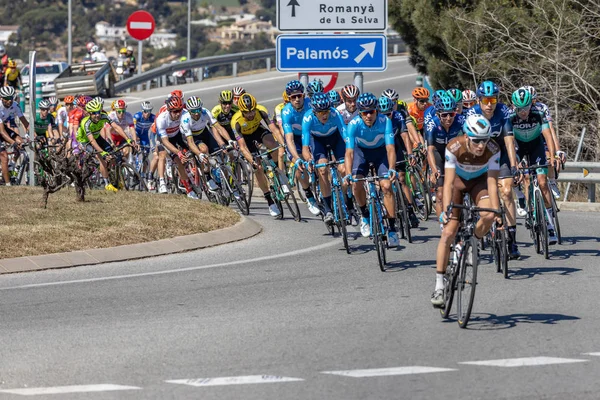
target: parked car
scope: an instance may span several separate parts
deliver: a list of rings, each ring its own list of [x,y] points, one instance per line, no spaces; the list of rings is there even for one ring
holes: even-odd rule
[[[42,62],[36,63],[36,82],[42,82],[42,97],[47,98],[51,96],[55,96],[55,90],[54,79],[61,73],[68,68],[68,64],[65,62],[57,62],[50,61],[46,62]],[[27,100],[29,97],[29,79],[30,67],[28,63],[22,68],[21,72],[24,90]]]

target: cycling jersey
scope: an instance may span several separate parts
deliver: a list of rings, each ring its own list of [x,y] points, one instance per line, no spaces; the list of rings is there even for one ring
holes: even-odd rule
[[[506,122],[506,130],[513,134],[518,143],[531,142],[535,140],[539,140],[542,135],[542,129],[549,129],[549,124],[542,111],[532,109],[531,109],[525,121],[521,119],[516,112],[512,112]]]
[[[423,110],[418,109],[417,102],[413,102],[408,105],[408,111],[410,115],[416,119],[417,123],[417,129],[422,132],[424,124],[425,110],[432,105],[428,102]]]
[[[283,109],[287,103],[280,103],[275,107],[273,116],[272,121],[275,123],[281,123],[282,121],[281,113]]]
[[[465,135],[453,139],[448,143],[445,153],[445,168],[456,169],[456,175],[465,180],[471,180],[477,178],[490,171],[498,171],[500,164],[500,151],[499,147],[494,140],[489,140],[485,150],[481,156],[477,156],[468,151],[467,145],[468,137]]]
[[[182,133],[186,136],[191,136],[189,135],[197,136],[202,134],[207,126],[211,127],[218,122],[216,120],[213,116],[206,108],[202,108],[201,116],[196,120],[188,113],[186,118],[181,117],[180,129]]]
[[[232,118],[235,113],[239,110],[237,106],[232,104],[229,113],[224,113],[220,104],[218,104],[211,111],[213,116],[219,124],[227,130],[232,135],[232,130],[230,124]]]
[[[180,125],[182,120],[189,117],[189,113],[185,110],[184,110],[176,120],[171,119],[171,113],[166,111],[159,114],[156,118],[154,123],[156,128],[157,134],[161,139],[167,137],[170,139],[176,137],[180,132]]]
[[[68,124],[68,112],[66,108],[67,107],[62,107],[57,110],[56,122],[57,126],[62,125],[66,128]]]
[[[249,121],[245,119],[241,111],[238,111],[232,118],[231,122],[231,126],[234,132],[236,139],[238,139],[244,136],[251,135],[261,127],[268,130],[268,122],[270,122],[268,117],[268,113],[258,109],[258,105],[254,116],[252,120]]]
[[[304,116],[302,122],[302,146],[309,146],[311,141],[311,137],[320,138],[328,137],[334,134],[337,130],[343,139],[344,138],[346,129],[341,116],[336,109],[331,108],[328,120],[323,124],[314,113],[314,110],[309,110]]]
[[[14,124],[16,119],[23,117],[23,113],[18,103],[17,104],[14,100],[11,105],[7,108],[2,104],[0,104],[0,120],[6,124],[11,126],[15,126]]]
[[[110,120],[121,127],[126,134],[128,132],[127,128],[131,127],[132,129],[134,126],[134,120],[132,114],[128,112],[123,113],[120,120],[119,115],[116,111],[113,111],[108,115]],[[111,133],[114,137],[118,135],[114,129],[111,129]]]
[[[506,129],[506,121],[511,112],[508,106],[502,103],[497,103],[494,113],[491,119],[488,117],[491,127],[490,135],[496,142],[499,146],[502,154],[507,154],[506,145],[504,139],[505,136],[512,136],[512,132],[508,132]],[[469,109],[467,115],[479,114],[484,115],[479,104]]]
[[[358,108],[356,108],[354,112],[350,113],[346,108],[346,106],[344,102],[337,107],[337,111],[339,112],[342,117],[345,124],[349,124],[352,119],[358,115]]]
[[[81,121],[79,127],[77,131],[77,141],[82,144],[89,143],[88,135],[92,134],[95,140],[99,137],[102,130],[106,124],[110,124],[111,122],[107,114],[102,111],[98,122],[93,122],[90,116],[84,117]]]
[[[537,110],[543,112],[544,116],[549,123],[553,121],[550,112],[549,107],[545,104],[538,101],[537,101],[533,104],[532,105],[532,109]]]
[[[453,122],[447,131],[443,127],[439,118],[435,115],[430,121],[427,126],[426,133],[426,139],[428,146],[434,146],[436,150],[440,155],[444,154],[447,144],[456,137],[462,134],[462,128],[463,124],[455,117]]]
[[[37,136],[46,136],[49,128],[51,130],[56,129],[55,121],[52,115],[49,112],[46,117],[47,118],[43,118],[39,114],[34,121],[34,129]]]
[[[137,137],[142,145],[149,145],[150,141],[150,129],[155,120],[156,116],[154,114],[150,113],[147,119],[143,117],[143,113],[144,112],[140,111],[133,115],[134,124]]]
[[[303,133],[303,118],[308,112],[312,111],[308,104],[308,103],[305,99],[303,106],[300,110],[295,109],[291,103],[286,104],[283,108],[281,114],[282,123],[283,131],[285,135],[292,133],[296,136],[301,137]]]
[[[392,128],[394,136],[396,151],[398,159],[403,159],[403,152],[407,151],[403,140],[401,136],[402,133],[407,132],[407,128],[405,119],[401,112],[397,111],[393,111],[391,115]]]
[[[351,120],[346,129],[346,145],[348,149],[354,149],[355,145],[362,148],[371,149],[382,147],[389,145],[394,145],[394,134],[391,120],[384,115],[378,114],[374,123],[370,128],[366,125],[360,116],[357,116]]]

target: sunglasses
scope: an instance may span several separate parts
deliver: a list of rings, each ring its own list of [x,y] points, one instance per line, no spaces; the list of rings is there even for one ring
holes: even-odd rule
[[[221,105],[224,106],[230,106],[234,103],[232,102],[221,102]]]
[[[377,110],[368,110],[364,111],[360,111],[360,114],[363,115],[371,115],[377,112],[375,111]]]
[[[101,113],[101,111],[96,111],[98,112],[91,112],[90,115],[95,116],[100,115]]]
[[[202,109],[190,109],[192,110],[187,110],[192,114],[200,114],[202,111]]]
[[[451,118],[455,117],[456,113],[457,112],[446,112],[442,113],[439,113],[439,116],[442,118]]]
[[[295,100],[303,98],[305,96],[302,94],[298,94],[294,95],[290,95],[289,97],[291,100]]]
[[[417,102],[423,104],[425,104],[429,101],[426,99],[417,99]]]
[[[497,104],[498,100],[496,97],[482,97],[480,100],[482,104],[487,105],[492,104]]]
[[[471,142],[476,145],[487,144],[489,140],[490,139],[482,139],[470,138]]]
[[[143,113],[151,113],[152,110],[142,110]]]
[[[119,109],[115,111],[119,114],[121,114],[125,113],[125,110]]]
[[[526,106],[528,107],[516,108],[517,113],[528,112],[530,111],[531,107],[532,106]]]
[[[475,101],[470,101],[472,102],[463,102],[463,106],[467,108],[469,108],[473,107],[476,103]]]
[[[324,110],[322,111],[318,111],[315,113],[319,116],[325,116],[329,115],[330,111],[328,110]]]

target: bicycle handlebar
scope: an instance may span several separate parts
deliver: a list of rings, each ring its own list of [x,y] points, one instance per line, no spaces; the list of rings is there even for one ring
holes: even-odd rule
[[[469,210],[472,212],[490,212],[494,213],[498,215],[502,215],[502,210],[496,209],[488,208],[473,206],[466,206],[462,204],[456,204],[453,202],[451,202],[448,207],[447,210],[447,214],[451,214],[453,208],[455,208]]]

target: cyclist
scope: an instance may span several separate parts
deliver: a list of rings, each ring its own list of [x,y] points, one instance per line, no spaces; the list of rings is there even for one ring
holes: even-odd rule
[[[48,101],[50,105],[50,109],[49,110],[51,115],[56,119],[57,115],[57,108],[59,104],[58,98],[54,96],[50,96],[47,100]]]
[[[397,161],[404,159],[405,152],[411,165],[415,165],[415,159],[413,155],[410,139],[408,135],[407,126],[403,116],[399,111],[395,111],[394,106],[398,104],[387,96],[381,96],[378,101],[378,112],[386,116],[391,119],[395,143]],[[419,221],[413,209],[412,197],[410,194],[410,189],[403,178],[406,173],[406,163],[397,164],[400,185],[407,200],[407,206],[411,227],[416,229],[419,225]]]
[[[274,124],[276,124],[279,128],[281,132],[283,132],[282,119],[282,118],[281,114],[283,109],[290,101],[286,91],[284,90],[282,94],[282,98],[283,102],[278,104],[275,108],[272,120]]]
[[[408,138],[412,146],[410,147],[414,148],[419,145],[421,145],[424,152],[426,148],[423,136],[417,131],[416,126],[416,122],[414,118],[410,116],[407,109],[408,105],[404,101],[399,99],[399,94],[393,89],[385,89],[380,96],[389,98],[395,102],[394,107],[394,111],[398,111],[401,115],[408,131]]]
[[[333,107],[336,108],[341,105],[342,101],[340,94],[335,90],[331,90],[328,92],[327,93],[331,101]]]
[[[311,190],[307,174],[303,174],[303,161],[307,161],[302,156],[303,143],[302,138],[303,131],[302,127],[303,123],[303,118],[310,109],[310,105],[304,94],[304,86],[299,80],[292,80],[286,84],[286,93],[290,99],[290,103],[287,104],[282,111],[282,131],[284,134],[287,146],[287,150],[290,161],[298,166],[296,173],[296,179],[304,190],[307,201],[307,206],[310,212],[314,215],[319,215],[321,212]]]
[[[21,122],[26,132],[29,132],[29,123],[25,117],[18,103],[14,101],[15,93],[15,89],[11,86],[5,86],[0,89],[1,104],[0,107],[0,120],[2,120],[8,133],[12,135],[18,135],[16,123],[17,117]]]
[[[543,138],[545,138],[549,149],[549,164],[554,167],[555,161],[554,155],[555,153],[554,143],[548,122],[544,115],[544,112],[538,109],[533,109],[531,93],[525,88],[520,88],[512,94],[512,100],[515,110],[508,117],[506,129],[512,133],[516,141],[517,149],[517,153],[520,159],[527,155],[531,163],[546,164],[546,154],[544,146]],[[541,168],[536,170],[539,184],[543,196],[547,214],[547,222],[549,244],[556,244],[557,240],[553,224],[553,213],[551,199],[551,193],[549,189],[547,176],[548,172],[548,168]]]
[[[436,115],[436,110],[434,105],[436,101],[440,96],[444,96],[448,94],[445,90],[436,90],[432,96],[432,100],[431,103],[433,104],[426,108],[424,115],[424,122],[423,129],[424,133],[426,132],[428,125],[430,125],[432,120]]]
[[[383,202],[389,217],[389,229],[387,241],[390,246],[398,246],[399,242],[395,226],[395,206],[390,180],[396,179],[397,175],[395,170],[396,160],[396,153],[392,123],[390,119],[377,113],[377,98],[371,93],[367,92],[360,95],[357,100],[357,105],[359,113],[348,125],[346,130],[345,181],[366,176],[369,172],[369,163],[373,163],[377,174],[382,175],[388,174],[389,179],[380,180],[379,184],[384,196]],[[362,237],[367,237],[371,235],[369,222],[370,216],[366,201],[365,187],[362,183],[353,185],[353,192],[362,216],[360,229]]]
[[[22,88],[22,79],[20,71],[17,67],[17,63],[14,60],[10,59],[8,61],[7,68],[4,74],[3,86],[10,86],[17,90]]]
[[[467,89],[462,92],[462,101],[463,107],[466,111],[473,107],[477,104],[477,98],[476,93],[471,90]]]
[[[108,172],[105,157],[111,149],[111,146],[101,134],[101,132],[107,124],[124,137],[126,137],[125,133],[118,124],[110,120],[107,114],[102,109],[102,105],[97,101],[91,100],[85,104],[85,109],[88,114],[81,121],[77,133],[77,141],[89,152],[97,152],[96,156],[100,164],[100,171],[104,181],[106,190],[115,192],[119,191],[108,180]]]
[[[340,113],[343,119],[345,124],[348,124],[352,119],[358,115],[357,103],[356,102],[360,94],[358,87],[352,84],[348,84],[342,88],[341,95],[343,103],[337,107],[338,112]]]
[[[78,147],[77,134],[81,120],[87,115],[85,108],[87,104],[91,99],[91,97],[82,95],[75,96],[75,107],[69,112],[68,117],[69,146],[72,148]]]
[[[303,159],[308,162],[324,163],[328,161],[328,146],[330,147],[336,160],[342,160],[345,154],[345,145],[344,141],[345,131],[345,125],[339,113],[333,108],[328,94],[316,93],[311,100],[311,109],[306,112],[302,120],[302,133],[301,138]],[[333,223],[334,217],[332,211],[331,179],[329,167],[322,167],[317,170],[324,209],[324,222],[328,224]],[[345,200],[349,210],[352,210],[352,200],[346,196]],[[338,168],[340,176],[344,176],[344,168],[342,163]],[[343,186],[343,193],[347,193],[347,185]]]
[[[450,249],[459,228],[459,218],[460,209],[453,208],[450,216],[447,211],[451,201],[455,204],[462,204],[465,193],[469,193],[475,205],[479,207],[499,209],[499,200],[497,191],[498,185],[497,181],[499,165],[500,151],[498,146],[490,137],[491,125],[486,118],[478,114],[473,114],[468,116],[463,126],[464,134],[451,140],[448,144],[445,151],[445,179],[443,188],[444,194],[442,201],[444,210],[439,216],[439,222],[445,225],[437,248],[436,267],[436,280],[435,289],[431,297],[431,301],[435,308],[444,305],[443,290],[444,286],[443,279],[448,262]],[[487,212],[481,212],[474,233],[475,237],[481,239],[486,235],[495,219],[495,214]],[[477,250],[473,249],[474,258]]]
[[[228,135],[228,141],[234,138],[233,130],[232,129],[230,123],[233,116],[239,110],[237,105],[233,104],[233,95],[232,91],[228,90],[220,91],[218,102],[219,100],[219,104],[215,106],[212,110],[212,115],[217,121],[226,131]]]
[[[74,97],[69,95],[64,98],[64,106],[57,110],[57,114],[56,121],[59,134],[59,138],[63,138],[68,136],[68,130],[67,132],[68,124],[68,116],[69,112],[73,110],[74,106]]]
[[[232,91],[233,97],[233,103],[237,108],[239,99],[246,91],[243,87],[238,86],[234,87],[233,87]]]
[[[453,139],[462,133],[463,125],[456,116],[456,103],[446,92],[437,97],[434,106],[437,113],[426,126],[426,140],[428,147],[427,155],[429,165],[431,169],[431,182],[436,193],[436,215],[439,217],[442,211],[443,195],[443,190],[445,179],[445,156],[448,143]]]
[[[182,118],[180,127],[181,131],[187,139],[188,146],[193,153],[199,156],[203,154],[207,155],[216,151],[220,148],[226,146],[223,136],[220,132],[223,128],[219,124],[208,109],[204,108],[202,100],[196,96],[191,96],[186,103],[187,110],[189,114],[189,118]]]
[[[3,178],[6,186],[11,186],[9,171],[9,161],[7,152],[5,147],[9,147],[13,145],[18,149],[22,145],[23,141],[21,137],[17,135],[12,136],[7,130],[2,120],[0,118],[0,164],[2,171]]]
[[[189,113],[184,109],[184,105],[181,98],[177,96],[171,96],[166,102],[166,111],[157,116],[155,122],[156,130],[162,144],[170,154],[178,169],[180,178],[186,191],[188,198],[194,199],[198,199],[198,195],[194,191],[185,169],[184,164],[187,160],[186,150],[189,151],[188,143],[184,139],[180,129],[181,121],[189,117]]]
[[[430,94],[429,90],[423,87],[417,87],[413,89],[412,94],[414,101],[410,104],[408,108],[409,114],[415,118],[417,122],[417,130],[423,133],[424,117],[425,110],[432,104],[429,101]]]
[[[309,99],[310,99],[317,93],[323,93],[324,91],[324,87],[321,80],[317,80],[315,79],[309,83],[306,90],[306,94]]]
[[[516,209],[513,192],[514,178],[518,177],[516,152],[514,138],[511,131],[507,129],[506,124],[507,119],[510,114],[510,109],[504,104],[499,102],[499,88],[491,81],[484,81],[477,89],[477,95],[480,103],[468,111],[469,115],[476,114],[481,114],[490,122],[491,128],[490,134],[500,148],[500,164],[499,173],[500,195],[506,211],[507,228],[508,236],[509,258],[514,259],[518,259],[520,255],[516,241]]]
[[[141,171],[146,174],[146,177],[148,186],[148,190],[152,191],[156,190],[156,184],[153,178],[153,175],[159,165],[159,158],[156,149],[156,134],[151,131],[151,127],[155,120],[156,116],[152,113],[153,107],[149,101],[143,101],[141,104],[141,110],[134,114],[133,117],[135,132],[141,147],[146,149],[141,150],[145,152],[147,148],[154,154],[150,163],[150,167],[149,171]],[[164,171],[164,158],[162,160],[162,167]],[[163,171],[163,178],[164,180],[164,173]]]
[[[54,118],[50,112],[50,105],[48,100],[42,100],[39,104],[39,114],[36,118],[34,122],[34,130],[37,137],[41,137],[45,138],[56,139],[58,138],[58,133],[56,124]]]
[[[456,105],[456,110],[457,116],[455,117],[459,119],[459,122],[463,123],[465,118],[466,118],[466,109],[464,109],[462,99],[462,92],[461,90],[456,88],[452,88],[447,90],[448,95],[455,101]]]
[[[112,142],[118,147],[122,145],[125,140],[129,143],[129,138],[133,138],[133,143],[137,146],[138,139],[135,130],[134,120],[132,114],[126,111],[127,107],[125,100],[119,99],[114,104],[114,111],[111,111],[109,115],[109,119],[121,127],[121,131],[125,132],[126,136],[122,136],[120,133],[113,129],[110,133]],[[125,147],[123,150],[123,155],[127,158],[131,151],[129,147]],[[101,104],[97,99],[96,101]]]
[[[244,156],[253,166],[256,172],[255,176],[269,207],[270,216],[277,217],[281,214],[274,202],[269,191],[267,180],[263,170],[254,160],[253,155],[259,152],[254,142],[262,143],[269,149],[275,148],[277,144],[272,132],[277,132],[277,129],[270,119],[267,113],[258,108],[255,97],[247,93],[245,93],[240,96],[238,103],[239,110],[233,117],[231,123],[237,141],[241,151]]]

